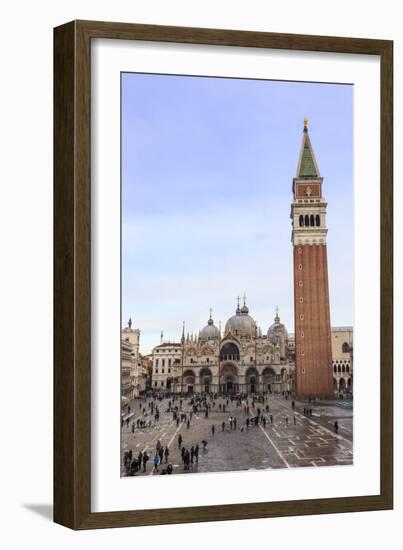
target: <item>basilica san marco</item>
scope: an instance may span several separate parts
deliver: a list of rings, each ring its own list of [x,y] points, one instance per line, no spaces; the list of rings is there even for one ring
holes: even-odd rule
[[[206,326],[196,335],[186,335],[184,329],[180,343],[164,342],[154,348],[152,354],[152,390],[189,394],[194,393],[222,392],[230,394],[266,392],[283,392],[292,390],[292,374],[294,367],[293,353],[288,344],[288,333],[277,312],[273,322],[266,333],[262,332],[251,315],[244,299],[242,307],[238,304],[234,315],[227,320],[223,333],[214,323],[211,313]]]

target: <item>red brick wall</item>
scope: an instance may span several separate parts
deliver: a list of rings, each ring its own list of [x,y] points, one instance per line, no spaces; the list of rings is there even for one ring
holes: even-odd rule
[[[294,249],[294,301],[295,323],[296,373],[296,392],[298,397],[333,397],[333,386],[331,336],[327,262],[327,250],[326,245],[296,245]],[[302,280],[303,286],[298,285]],[[299,302],[301,297],[304,303]],[[301,314],[305,317],[300,319]]]

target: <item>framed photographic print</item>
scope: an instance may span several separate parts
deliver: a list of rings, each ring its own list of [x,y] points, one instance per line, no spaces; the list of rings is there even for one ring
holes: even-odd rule
[[[81,21],[75,21],[55,28],[54,285],[54,521],[74,529],[114,527],[388,509],[393,507],[393,290],[392,41]]]

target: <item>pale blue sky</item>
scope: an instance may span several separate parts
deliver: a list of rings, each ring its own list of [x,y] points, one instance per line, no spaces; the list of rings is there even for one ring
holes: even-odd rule
[[[304,118],[308,118],[310,136],[324,184],[323,190],[328,203],[328,245],[331,325],[352,325],[353,264],[352,195],[353,86],[349,85],[140,74],[124,73],[122,77],[122,305],[123,325],[131,315],[135,326],[141,329],[141,351],[146,354],[159,342],[161,329],[165,339],[180,339],[183,319],[187,330],[197,332],[206,324],[211,305],[215,324],[222,320],[223,327],[236,308],[236,296],[246,293],[250,313],[265,332],[272,322],[276,305],[289,331],[293,333],[293,293],[290,207],[292,179],[295,175],[301,143]]]

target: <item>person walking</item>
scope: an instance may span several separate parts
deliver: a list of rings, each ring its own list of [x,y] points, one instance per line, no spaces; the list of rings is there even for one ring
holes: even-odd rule
[[[199,446],[200,445],[196,444],[194,452],[194,456],[196,461],[196,463],[198,463],[199,457]]]
[[[337,419],[334,424],[334,430],[337,435],[338,433],[339,427]]]
[[[237,428],[237,420],[235,416],[233,419],[234,430],[238,429]]]
[[[182,436],[183,435],[179,434],[178,439],[178,446],[180,450],[182,446]]]
[[[294,414],[293,421],[294,425],[296,425],[296,418]]]
[[[193,465],[194,460],[195,450],[193,445],[191,446],[190,455],[190,460]]]
[[[162,464],[163,461],[164,451],[163,447],[161,446],[158,453],[159,457],[159,462]]]
[[[189,429],[190,425],[190,421],[188,418],[187,423],[187,429]]]
[[[189,450],[185,450],[184,457],[184,468],[185,470],[189,470],[190,456]]]
[[[143,472],[146,472],[146,465],[149,459],[149,457],[146,451],[145,451],[143,455],[142,461],[143,463]]]
[[[273,425],[273,416],[271,413],[270,418],[271,425]]]
[[[211,427],[212,436],[214,436],[215,432],[215,427],[214,423]]]
[[[169,450],[168,446],[166,446],[164,452],[165,459],[165,463],[169,462],[168,461],[169,454]]]
[[[222,430],[224,433],[225,427],[225,422],[223,421],[221,425],[222,426]]]

